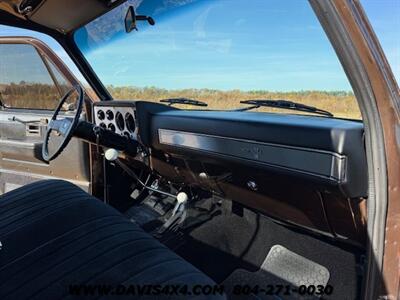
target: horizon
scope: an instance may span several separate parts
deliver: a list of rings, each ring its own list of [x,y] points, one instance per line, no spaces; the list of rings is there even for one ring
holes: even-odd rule
[[[107,88],[130,89],[143,90],[150,89],[155,90],[172,92],[193,91],[223,92],[226,93],[232,92],[255,93],[279,93],[286,94],[295,93],[299,94],[304,93],[316,93],[337,94],[354,95],[354,92],[351,90],[291,90],[284,91],[280,90],[276,90],[256,89],[252,90],[234,89],[229,89],[227,90],[223,89],[201,88],[192,88],[172,89],[162,88],[155,86],[146,86],[142,87],[131,85],[116,85],[110,84],[105,86]],[[24,80],[19,82],[11,82],[7,83],[3,82],[0,82],[0,87],[12,85],[53,85],[46,83],[30,82]]]

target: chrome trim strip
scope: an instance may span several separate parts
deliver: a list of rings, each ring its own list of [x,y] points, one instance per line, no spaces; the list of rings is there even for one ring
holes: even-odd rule
[[[13,140],[8,140],[0,139],[0,146],[9,147],[16,147],[26,149],[35,149],[35,144],[37,143],[31,142],[25,142]]]
[[[20,160],[14,159],[6,158],[2,157],[4,158],[0,159],[6,162],[9,162],[19,164],[28,164],[38,166],[49,168],[49,164],[42,163],[38,162],[33,162],[24,160]]]
[[[41,174],[32,174],[24,172],[11,170],[9,169],[0,168],[0,177],[7,175],[14,175],[24,177],[32,178],[40,180],[55,179],[57,179],[67,181],[72,183],[81,187],[86,187],[88,188],[88,190],[91,185],[91,183],[86,181],[75,180],[62,178],[54,176],[49,176]]]
[[[240,139],[187,132],[164,129],[158,129],[159,141],[162,144],[191,149],[215,153],[258,162],[280,168],[287,169],[320,177],[328,178],[341,183],[345,180],[346,160],[346,156],[328,151],[306,148],[259,142],[250,140]]]

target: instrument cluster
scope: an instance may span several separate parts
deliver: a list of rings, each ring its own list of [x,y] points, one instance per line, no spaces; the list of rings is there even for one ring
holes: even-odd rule
[[[137,130],[138,130],[136,122],[136,111],[134,107],[128,107],[106,106],[103,105],[99,106],[95,106],[94,109],[95,124],[105,129],[111,130],[116,133],[133,139],[137,139]]]

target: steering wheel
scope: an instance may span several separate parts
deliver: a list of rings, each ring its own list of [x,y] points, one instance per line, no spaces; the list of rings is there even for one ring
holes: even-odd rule
[[[58,104],[50,121],[48,125],[43,144],[42,149],[42,156],[44,160],[48,162],[56,158],[63,150],[67,146],[73,135],[73,133],[79,122],[80,114],[81,114],[84,100],[84,93],[82,87],[79,85],[74,85],[62,98]],[[78,97],[76,101],[75,110],[75,115],[71,117],[58,118],[59,113],[62,107],[65,102],[75,91],[78,93]],[[61,141],[55,147],[56,150],[49,154],[49,142],[51,138],[51,134],[53,131],[59,136],[61,136]]]

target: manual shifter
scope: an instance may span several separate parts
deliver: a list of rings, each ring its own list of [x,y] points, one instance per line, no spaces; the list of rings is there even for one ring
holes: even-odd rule
[[[174,207],[170,216],[157,232],[159,234],[161,234],[170,229],[174,226],[182,223],[186,218],[187,213],[186,212],[186,204],[188,200],[188,195],[184,192],[179,192],[176,197],[176,202]]]
[[[149,186],[145,183],[142,181],[140,179],[130,168],[119,159],[120,155],[120,152],[112,148],[105,151],[105,158],[109,161],[115,162],[117,164],[130,176],[134,178],[142,187],[151,191],[159,193],[170,197],[177,198],[177,196],[167,192],[158,189],[158,187]]]
[[[162,227],[158,230],[158,234],[161,234],[170,229],[174,226],[182,223],[186,218],[186,204],[188,200],[188,195],[184,192],[180,192],[176,195],[160,190],[157,187],[149,186],[142,182],[136,174],[126,165],[118,158],[120,153],[114,149],[109,149],[105,151],[105,158],[109,161],[113,161],[117,163],[125,172],[136,180],[142,187],[151,191],[171,197],[176,199],[176,202],[171,214]]]
[[[173,207],[172,215],[175,215],[178,211],[182,210],[182,208],[184,209],[188,199],[188,195],[184,192],[179,192],[176,197],[176,203],[174,209]]]

